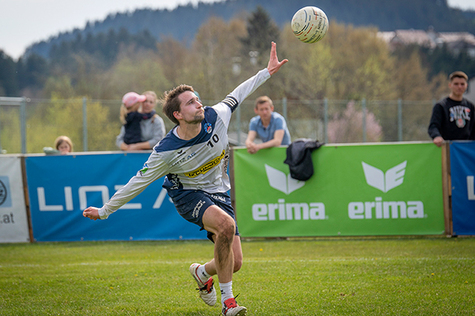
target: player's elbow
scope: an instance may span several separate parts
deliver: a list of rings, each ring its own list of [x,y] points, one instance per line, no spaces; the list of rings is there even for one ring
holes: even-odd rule
[[[273,144],[274,148],[275,147],[281,146],[282,142],[283,139],[281,138],[275,138]]]

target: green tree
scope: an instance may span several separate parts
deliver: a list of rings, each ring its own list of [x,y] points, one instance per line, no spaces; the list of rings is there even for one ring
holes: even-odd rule
[[[44,102],[34,105],[35,109],[27,119],[27,149],[28,153],[36,153],[43,152],[43,147],[52,147],[57,136],[62,135],[67,135],[73,142],[75,151],[82,151],[83,147],[83,114],[82,110],[83,106],[83,100],[76,98],[64,99],[54,94],[48,102]],[[88,150],[93,151],[116,150],[115,143],[115,136],[119,133],[120,125],[117,120],[110,118],[109,109],[96,102],[88,102],[87,106],[88,134]]]
[[[17,79],[16,70],[16,65],[12,58],[6,54],[0,49],[0,96],[18,96],[19,90]]]
[[[287,58],[290,62],[281,69],[282,73],[278,77],[286,82],[284,87],[286,96],[291,99],[309,100],[320,99],[333,95],[333,76],[337,66],[330,46],[326,43],[322,41],[314,45],[310,44],[304,44],[297,39],[290,28],[290,24],[283,30],[282,45],[277,49],[281,49],[279,52],[279,59]]]
[[[166,38],[157,45],[159,52],[159,62],[162,67],[164,76],[173,87],[178,85],[182,83],[183,73],[186,63],[189,57],[190,52],[185,45],[171,38]]]
[[[46,82],[43,90],[43,94],[48,98],[54,95],[58,98],[65,99],[73,98],[75,96],[75,92],[73,87],[71,83],[71,79],[66,75],[56,77],[49,77]]]
[[[37,90],[41,90],[49,75],[49,67],[48,63],[46,59],[36,54],[33,54],[25,58],[20,58],[17,65],[19,88],[23,89],[27,88],[34,91]]]
[[[243,22],[235,20],[227,24],[223,19],[212,17],[200,28],[192,45],[192,53],[185,66],[183,82],[194,86],[199,92],[202,99],[213,100],[221,99],[234,89],[240,80],[241,77],[237,74],[233,74],[232,69],[236,52],[239,52],[241,47],[238,39],[245,31],[243,27]],[[241,27],[237,26],[241,23]]]
[[[110,99],[121,99],[124,94],[130,91],[134,91],[138,93],[148,90],[156,91],[158,95],[162,92],[170,88],[170,83],[166,78],[158,56],[157,54],[150,51],[146,52],[135,53],[137,54],[123,54],[108,72],[104,75],[104,85],[103,89],[105,93],[103,97]]]
[[[241,39],[243,55],[252,54],[251,52],[257,52],[259,56],[252,56],[253,58],[257,57],[257,63],[261,65],[268,60],[268,53],[270,50],[270,45],[271,41],[279,42],[280,31],[278,27],[261,5],[259,5],[254,12],[252,12],[247,21],[247,36]]]
[[[0,107],[0,143],[2,150],[6,150],[7,153],[21,153],[21,133],[20,112],[18,107]]]

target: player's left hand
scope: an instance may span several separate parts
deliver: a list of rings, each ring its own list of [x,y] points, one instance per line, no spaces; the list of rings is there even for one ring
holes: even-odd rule
[[[283,65],[289,61],[286,59],[283,60],[279,62],[278,59],[276,51],[276,43],[274,42],[271,43],[271,48],[270,57],[267,68],[270,74],[271,75],[272,75],[278,71],[282,65]]]
[[[252,143],[248,143],[250,144],[246,144],[248,145],[246,146],[249,153],[252,154],[256,153],[259,149],[257,145],[258,144]]]
[[[98,210],[99,210],[98,208],[94,207],[89,207],[83,211],[83,216],[91,219],[94,220],[100,219]]]

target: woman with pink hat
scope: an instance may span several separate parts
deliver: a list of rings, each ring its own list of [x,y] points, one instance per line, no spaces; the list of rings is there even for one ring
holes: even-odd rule
[[[150,149],[164,137],[165,133],[165,128],[163,119],[156,114],[155,109],[157,102],[157,95],[152,91],[147,91],[140,95],[134,92],[130,92],[124,95],[122,102],[120,118],[123,125],[120,132],[116,140],[116,144],[120,149],[125,151],[136,150],[146,150]]]

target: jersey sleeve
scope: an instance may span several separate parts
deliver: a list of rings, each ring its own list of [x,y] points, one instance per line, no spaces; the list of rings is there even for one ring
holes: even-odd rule
[[[470,127],[470,133],[469,140],[475,140],[475,106],[469,101],[468,100],[470,111],[471,111],[470,118],[470,123],[469,121]]]
[[[439,103],[438,103],[434,105],[428,129],[428,132],[429,136],[433,139],[436,137],[441,136],[441,132],[443,116],[444,116],[444,111],[441,104]]]
[[[101,219],[106,219],[110,215],[139,194],[149,185],[154,181],[166,175],[168,170],[168,166],[161,157],[162,156],[154,151],[149,157],[143,168],[137,172],[135,176],[131,178],[127,184],[116,192],[112,197],[99,211],[99,215]]]
[[[265,68],[252,77],[248,79],[242,83],[237,87],[223,100],[219,103],[213,106],[213,108],[223,120],[227,127],[231,118],[231,115],[240,103],[241,103],[260,86],[266,81],[270,78],[270,72]]]
[[[281,117],[276,117],[275,120],[275,130],[283,130],[284,128],[284,119]]]
[[[249,129],[249,131],[256,131],[257,133],[258,118],[255,117],[250,120]]]

